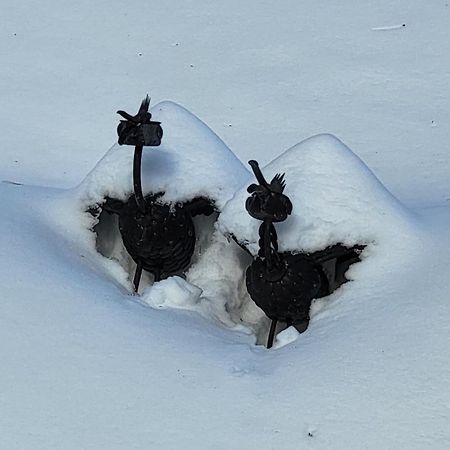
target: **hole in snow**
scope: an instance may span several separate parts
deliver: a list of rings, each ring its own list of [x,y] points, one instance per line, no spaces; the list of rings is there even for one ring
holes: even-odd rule
[[[234,241],[225,237],[214,227],[219,213],[215,212],[209,216],[199,215],[193,218],[196,235],[196,243],[190,266],[187,271],[153,284],[153,276],[147,272],[143,271],[140,287],[140,301],[156,308],[170,309],[171,308],[193,310],[219,325],[255,335],[257,345],[265,345],[270,325],[270,321],[261,309],[257,307],[248,294],[245,281],[245,271],[254,259]],[[96,235],[96,249],[103,256],[118,263],[128,275],[131,284],[136,265],[124,247],[119,230],[118,215],[99,207],[90,211],[99,219],[93,230]],[[348,252],[343,256],[327,260],[321,264],[328,282],[330,294],[346,282],[345,273],[353,263],[360,261],[359,254],[363,247],[355,247],[354,251]],[[296,340],[297,336],[307,328],[285,330],[287,324],[279,323],[277,329],[279,337],[274,347],[280,347]],[[317,256],[330,250],[326,249],[313,255]]]

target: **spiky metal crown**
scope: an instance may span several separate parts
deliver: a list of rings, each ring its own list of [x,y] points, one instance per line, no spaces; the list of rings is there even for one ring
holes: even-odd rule
[[[275,193],[283,193],[284,190],[286,185],[284,178],[285,177],[285,173],[281,174],[276,174],[272,180],[269,186],[269,190]]]
[[[147,95],[142,102],[139,109],[138,113],[134,116],[132,116],[126,112],[122,110],[117,111],[117,113],[127,120],[135,124],[141,124],[150,122],[152,116],[150,112],[148,111],[150,103],[150,99],[148,95]]]

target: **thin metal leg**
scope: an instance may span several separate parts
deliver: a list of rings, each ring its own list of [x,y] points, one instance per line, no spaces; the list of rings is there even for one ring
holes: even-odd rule
[[[138,291],[140,281],[142,272],[142,262],[138,260],[137,264],[134,278],[133,282],[134,288],[134,292],[137,293]]]
[[[153,272],[154,278],[154,282],[158,282],[161,281],[161,271],[159,269],[155,269]]]
[[[272,321],[268,337],[267,346],[268,349],[272,347],[275,334],[275,332],[277,324],[277,320],[276,319],[272,320]]]

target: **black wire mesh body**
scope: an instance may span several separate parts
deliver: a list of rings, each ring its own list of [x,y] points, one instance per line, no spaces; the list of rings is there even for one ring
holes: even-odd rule
[[[210,200],[200,197],[187,202],[172,205],[161,203],[160,199],[162,194],[148,195],[144,198],[145,210],[141,209],[137,203],[135,195],[131,195],[126,202],[108,197],[100,208],[110,214],[117,214],[119,230],[126,250],[137,265],[134,281],[134,290],[138,290],[141,271],[145,270],[153,274],[155,282],[173,275],[179,275],[188,268],[195,249],[196,241],[196,236],[193,218],[198,215],[210,216],[215,210],[214,205]],[[99,215],[98,211],[94,209],[92,214]]]
[[[133,260],[145,270],[152,273],[157,281],[185,270],[188,266],[194,251],[196,238],[194,224],[190,212],[181,204],[173,206],[158,203],[157,196],[149,196],[145,197],[146,208],[144,212],[138,207],[134,196],[130,196],[119,215],[119,228],[125,247]]]
[[[248,268],[246,272],[246,285],[250,296],[257,306],[261,308],[270,319],[288,323],[294,325],[305,325],[309,320],[309,310],[313,299],[328,295],[329,291],[327,278],[320,266],[316,265],[312,259],[303,254],[280,253],[278,266],[282,269],[278,271],[279,276],[274,279],[264,260],[260,257],[256,258]]]

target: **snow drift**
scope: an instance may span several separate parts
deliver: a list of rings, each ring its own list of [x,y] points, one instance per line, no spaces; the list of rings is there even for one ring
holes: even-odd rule
[[[164,134],[160,147],[144,147],[142,162],[142,181],[144,194],[165,192],[160,201],[166,203],[182,202],[198,197],[205,197],[213,202],[217,210],[221,210],[226,203],[249,177],[249,172],[218,136],[200,120],[181,106],[169,101],[164,101],[151,108],[153,119],[162,123]],[[106,196],[123,200],[127,199],[133,191],[132,178],[133,156],[134,147],[115,144],[105,155],[77,189],[80,200],[87,207],[103,203]]]
[[[284,193],[290,198],[293,205],[292,215],[285,221],[276,225],[280,251],[302,252],[312,252],[340,243],[349,247],[359,244],[374,244],[399,245],[412,234],[415,221],[409,212],[387,190],[364,163],[344,144],[334,136],[327,134],[321,134],[305,140],[286,151],[261,170],[268,181],[277,173],[285,173],[286,187]],[[243,186],[226,206],[219,219],[220,228],[226,234],[234,235],[253,255],[257,255],[260,222],[243,213],[243,206],[248,195],[247,190]]]
[[[144,149],[142,177],[144,194],[164,192],[161,200],[165,202],[182,202],[197,197],[208,198],[214,203],[218,216],[195,218],[197,242],[191,265],[184,278],[174,277],[152,285],[150,276],[143,276],[140,302],[156,308],[192,310],[221,325],[255,335],[257,340],[267,333],[268,319],[249,297],[245,287],[245,271],[252,259],[233,239],[255,256],[258,249],[258,230],[260,223],[249,216],[245,209],[246,187],[254,181],[252,175],[215,133],[186,109],[171,102],[162,102],[152,109],[153,119],[163,122],[164,136],[161,147]],[[286,172],[286,192],[293,204],[293,213],[285,222],[276,225],[280,251],[311,252],[339,243],[348,246],[363,244],[366,248],[362,255],[364,261],[351,267],[346,277],[358,284],[371,277],[371,265],[366,259],[382,261],[383,255],[401,255],[414,249],[419,228],[413,216],[389,192],[357,156],[338,139],[330,135],[318,135],[305,140],[288,150],[261,170],[268,180],[278,172]],[[74,212],[84,219],[77,223],[92,235],[89,240],[92,252],[111,278],[128,289],[135,264],[124,249],[118,229],[116,217],[108,214],[91,216],[88,210],[102,205],[106,196],[124,200],[132,193],[132,147],[114,145],[78,187],[65,196]],[[339,291],[314,303],[311,316],[339,295]],[[279,345],[292,341],[298,334],[280,335]],[[99,257],[95,248],[104,255]],[[351,291],[352,284],[345,288]]]

